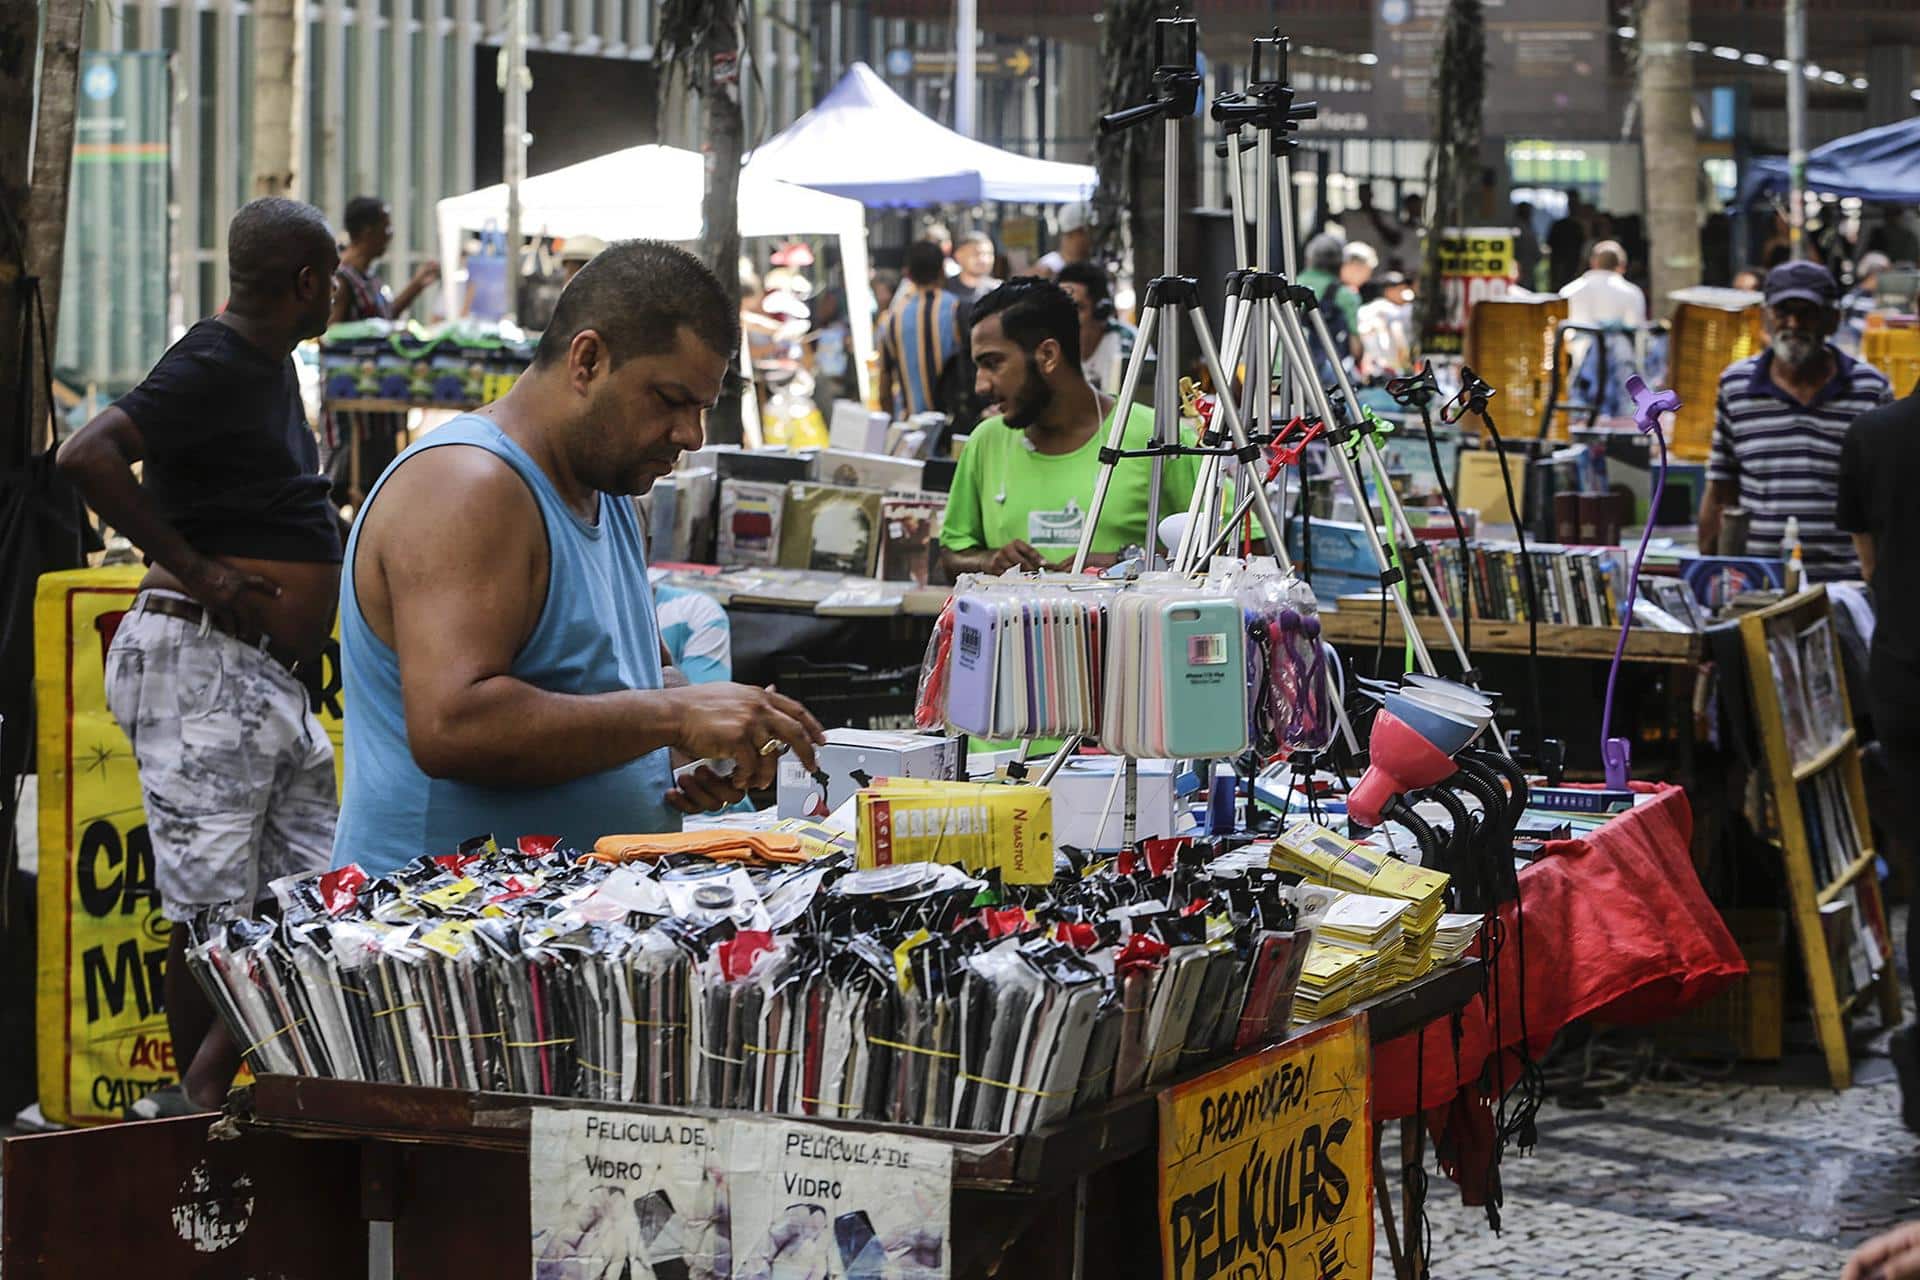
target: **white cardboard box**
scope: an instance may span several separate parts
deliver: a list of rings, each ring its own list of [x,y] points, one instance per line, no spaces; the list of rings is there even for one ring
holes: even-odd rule
[[[891,493],[919,493],[925,464],[917,459],[899,458],[880,453],[827,448],[814,455],[813,468],[814,477],[819,483],[884,490]]]
[[[1124,821],[1124,777],[1115,779],[1122,769],[1122,758],[1110,756],[1078,756],[1067,761],[1051,783],[1055,844],[1085,849],[1117,849],[1121,844]],[[1136,839],[1168,837],[1176,833],[1176,811],[1172,760],[1142,760],[1138,762]]]
[[[781,817],[810,817],[830,813],[875,779],[901,777],[931,780],[954,780],[958,759],[958,738],[896,731],[837,728],[828,731],[828,742],[817,751],[821,771],[830,783],[823,797],[819,784],[791,754],[782,758],[777,781],[777,808]]]
[[[829,443],[833,449],[873,453],[884,453],[891,420],[889,413],[870,411],[860,401],[838,400],[831,405],[829,423]]]

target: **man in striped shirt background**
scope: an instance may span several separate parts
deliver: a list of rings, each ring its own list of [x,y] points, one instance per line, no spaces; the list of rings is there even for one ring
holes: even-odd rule
[[[879,337],[880,357],[880,401],[882,408],[901,416],[947,409],[941,402],[941,376],[948,364],[960,356],[963,306],[955,293],[943,288],[945,256],[938,244],[923,239],[908,246],[905,256],[906,283],[882,321]]]
[[[1748,554],[1765,559],[1783,559],[1789,550],[1783,543],[1788,517],[1796,518],[1804,568],[1812,582],[1860,577],[1860,567],[1849,535],[1837,527],[1835,518],[1843,442],[1855,417],[1893,399],[1887,380],[1876,370],[1839,350],[1831,341],[1839,322],[1837,283],[1825,266],[1794,260],[1770,270],[1764,286],[1769,347],[1757,356],[1731,364],[1720,379],[1706,493],[1699,516],[1699,543],[1702,554],[1717,554],[1722,511],[1737,506],[1749,513]]]

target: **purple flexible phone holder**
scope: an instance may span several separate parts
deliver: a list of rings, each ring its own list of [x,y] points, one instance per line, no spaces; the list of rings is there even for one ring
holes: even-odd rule
[[[1605,784],[1611,790],[1626,789],[1630,773],[1630,741],[1611,736],[1611,718],[1614,706],[1616,684],[1630,630],[1639,576],[1663,493],[1667,469],[1667,446],[1660,424],[1660,414],[1679,410],[1682,400],[1674,390],[1651,391],[1637,373],[1626,380],[1625,387],[1634,400],[1636,425],[1641,433],[1651,435],[1659,444],[1660,462],[1650,500],[1646,524],[1633,561],[1622,608],[1620,631],[1607,682],[1601,734]]]

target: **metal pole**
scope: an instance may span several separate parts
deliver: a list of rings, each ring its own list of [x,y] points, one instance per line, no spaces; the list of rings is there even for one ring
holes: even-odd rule
[[[1116,451],[1123,447],[1127,405],[1131,404],[1150,343],[1154,340],[1160,307],[1148,306],[1142,311],[1134,350],[1126,367],[1108,434],[1108,448]],[[1102,514],[1113,471],[1113,465],[1103,465],[1097,476],[1095,489],[1071,572],[1076,575],[1084,572],[1094,534]],[[1147,531],[1149,544],[1158,534],[1151,526]],[[1149,551],[1149,564],[1153,553]]]
[[[1235,267],[1245,269],[1248,264],[1246,244],[1244,180],[1241,154],[1239,148],[1239,129],[1229,130],[1227,137],[1227,153],[1231,198],[1233,243]]]
[[[977,93],[977,0],[956,0],[954,124],[955,131],[969,138],[974,137]]]
[[[505,260],[508,317],[517,322],[521,315],[523,278],[521,185],[526,175],[526,90],[525,49],[528,0],[508,0],[507,29],[505,36],[506,69],[503,90],[503,175],[507,191],[507,206]]]
[[[1365,488],[1353,461],[1342,446],[1336,445],[1328,450],[1361,514],[1360,525],[1376,563],[1384,574],[1392,563],[1373,521],[1365,496]],[[1397,613],[1407,640],[1414,650],[1416,665],[1426,675],[1437,675],[1437,670],[1403,593],[1384,583],[1382,587]],[[1285,307],[1275,302],[1276,322],[1286,356],[1301,369],[1311,369],[1311,360],[1304,332],[1298,327],[1298,319]],[[1317,411],[1327,423],[1337,422],[1323,389],[1316,378],[1305,378],[1305,382]]]
[[[1785,58],[1788,63],[1786,94],[1788,129],[1788,156],[1790,183],[1789,204],[1789,239],[1791,258],[1805,258],[1806,140],[1806,21],[1805,0],[1785,0]]]
[[[1179,441],[1179,325],[1176,317],[1170,314],[1158,338],[1153,445]],[[1164,121],[1163,206],[1163,255],[1161,276],[1171,278],[1178,276],[1178,203],[1180,119],[1170,116]],[[1148,569],[1161,562],[1158,531],[1164,458],[1157,455],[1151,459],[1151,484],[1148,500],[1145,555]],[[1131,405],[1124,397],[1115,407],[1116,423],[1123,422]],[[1163,421],[1163,414],[1171,415],[1171,423]]]

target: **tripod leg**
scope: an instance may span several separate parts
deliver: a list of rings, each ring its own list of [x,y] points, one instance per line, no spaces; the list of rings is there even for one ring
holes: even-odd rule
[[[1135,346],[1123,375],[1119,396],[1114,407],[1107,443],[1108,449],[1118,451],[1122,446],[1129,411],[1159,318],[1157,308],[1149,307],[1142,315]],[[1105,503],[1115,464],[1103,465],[1098,475],[1095,490],[1072,568],[1074,575],[1083,572]],[[1146,532],[1149,539],[1157,537],[1157,530],[1150,528]]]
[[[1352,460],[1341,446],[1336,445],[1330,450],[1336,466],[1362,517],[1359,521],[1383,580],[1392,566],[1373,520],[1363,485]],[[1423,636],[1404,596],[1384,582],[1383,586],[1396,610],[1407,640],[1413,649],[1418,667],[1425,675],[1437,674]],[[1296,316],[1276,303],[1278,326],[1286,353],[1304,369],[1311,365],[1305,338]],[[1316,379],[1309,379],[1308,388],[1323,419],[1330,423],[1336,421],[1325,392]]]
[[[1217,385],[1224,383],[1219,356],[1204,315],[1197,306],[1189,309],[1189,314],[1203,358]],[[1270,546],[1283,545],[1282,531],[1271,511],[1263,485],[1255,484],[1250,487],[1257,515],[1265,532]],[[1249,448],[1248,435],[1230,399],[1220,400],[1218,411],[1224,413],[1227,427],[1234,444],[1241,449]]]

